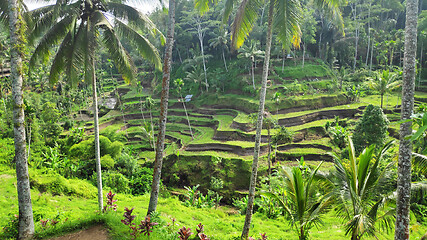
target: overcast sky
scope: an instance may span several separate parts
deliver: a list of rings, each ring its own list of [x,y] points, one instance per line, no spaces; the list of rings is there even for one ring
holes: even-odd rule
[[[147,3],[149,1],[143,0],[135,0],[131,1],[128,2],[130,2],[129,5],[133,6],[140,10],[142,12],[146,13],[151,11],[155,9],[156,6],[159,6],[159,4]],[[29,9],[30,10],[32,10],[39,7],[50,4],[52,4],[56,1],[45,2],[40,0],[39,1],[33,0],[24,0],[24,1]],[[154,2],[156,1],[151,1]]]

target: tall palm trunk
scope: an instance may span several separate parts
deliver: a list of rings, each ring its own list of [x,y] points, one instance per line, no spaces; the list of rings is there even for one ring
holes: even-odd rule
[[[167,115],[167,111],[169,94],[169,85],[170,75],[172,56],[172,51],[174,39],[175,15],[175,0],[169,0],[169,22],[165,50],[163,70],[162,89],[160,106],[159,127],[159,133],[157,139],[156,155],[155,160],[152,186],[149,205],[147,215],[155,211],[156,211],[158,199],[159,189],[161,174],[163,155],[165,136]]]
[[[94,123],[95,145],[95,156],[96,174],[97,178],[98,198],[98,206],[100,211],[104,210],[103,209],[103,203],[102,184],[101,167],[100,156],[99,135],[99,128],[98,111],[98,107],[97,92],[96,83],[95,66],[93,58],[92,60],[92,65],[93,69],[92,78],[93,98],[94,118]]]
[[[14,133],[15,157],[16,166],[17,186],[19,213],[19,224],[18,231],[19,235],[18,239],[31,239],[34,233],[34,224],[31,199],[29,178],[28,169],[28,165],[26,153],[26,138],[24,122],[25,120],[24,112],[23,93],[22,84],[23,86],[22,67],[22,57],[24,53],[24,41],[23,24],[17,0],[9,0],[9,17],[11,57],[11,68],[12,90],[14,105],[13,111]]]
[[[222,51],[222,55],[223,59],[226,72],[228,72],[228,70],[225,57],[224,48],[223,46]]]
[[[255,57],[251,56],[251,71],[252,79],[253,87],[254,91],[256,89],[255,85],[254,76],[254,58]]]
[[[187,121],[189,128],[190,133],[192,138],[193,141],[194,139],[194,138],[190,122],[188,114],[186,107],[185,102],[182,96],[183,95],[180,95],[182,104],[183,104],[183,107],[186,115]]]
[[[272,24],[274,5],[274,1],[270,0],[269,12],[268,19],[268,26],[266,44],[264,63],[262,77],[262,84],[260,94],[260,101],[258,115],[256,133],[255,139],[254,156],[252,167],[252,172],[250,182],[248,201],[246,216],[241,238],[246,240],[248,238],[250,225],[253,212],[254,199],[255,195],[255,191],[257,176],[258,165],[260,146],[261,134],[265,101],[266,89],[268,75],[272,37]]]
[[[267,159],[268,163],[268,174],[270,180],[271,177],[271,164],[272,166],[271,161],[271,139],[270,130],[270,126],[268,126],[268,152],[267,157],[268,155]]]
[[[411,122],[401,123],[400,130],[400,141],[398,167],[397,196],[395,236],[395,240],[400,240],[409,239],[409,215],[410,205],[411,171],[412,145],[411,141],[405,137],[412,133]],[[406,19],[405,42],[404,67],[403,75],[402,94],[401,120],[405,120],[409,119],[413,111],[414,103],[415,70],[417,42],[417,24],[418,0],[406,0]]]

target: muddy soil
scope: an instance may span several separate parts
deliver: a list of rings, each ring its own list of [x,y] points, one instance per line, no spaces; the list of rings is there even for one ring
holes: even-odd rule
[[[49,240],[108,240],[109,238],[107,229],[102,225],[97,225],[91,227],[87,229],[82,230],[62,236],[54,238],[50,238]]]

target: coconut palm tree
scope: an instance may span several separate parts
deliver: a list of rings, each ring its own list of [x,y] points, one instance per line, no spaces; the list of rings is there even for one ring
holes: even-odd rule
[[[144,105],[145,109],[148,109],[150,114],[151,130],[151,136],[155,137],[154,136],[154,126],[152,114],[152,110],[155,104],[155,102],[153,98],[150,97],[152,96],[147,96],[149,97],[146,97]],[[155,143],[154,145],[154,152],[155,150]]]
[[[381,110],[383,107],[383,99],[384,95],[394,90],[399,87],[400,87],[400,81],[398,81],[399,74],[392,72],[388,70],[383,70],[382,72],[378,72],[376,73],[374,78],[368,78],[368,83],[370,88],[376,91],[378,91],[381,97]]]
[[[209,40],[210,46],[214,48],[220,48],[222,52],[222,56],[226,72],[228,72],[228,70],[225,55],[225,50],[229,48],[227,46],[228,42],[229,34],[225,29],[226,28],[221,28],[218,32],[216,37]]]
[[[23,92],[22,57],[25,53],[25,35],[22,17],[22,9],[17,0],[9,0],[8,2],[4,1],[0,4],[0,21],[9,21],[11,66],[12,92],[14,101],[13,106],[14,137],[16,170],[19,213],[18,239],[31,239],[34,233],[34,224],[31,199],[26,147],[25,118],[24,111]]]
[[[152,186],[150,194],[150,199],[147,214],[151,214],[152,212],[156,211],[157,205],[160,186],[161,172],[162,168],[163,156],[165,137],[167,116],[167,112],[169,96],[169,87],[170,77],[172,58],[172,53],[174,41],[175,17],[175,0],[169,0],[169,8],[168,12],[169,18],[167,34],[164,57],[164,61],[161,96],[160,105],[159,129],[156,146],[156,153],[153,171],[153,177]]]
[[[400,124],[400,141],[398,167],[397,196],[395,238],[397,240],[409,239],[409,216],[410,206],[411,172],[412,146],[411,141],[405,137],[412,133],[410,121]],[[401,120],[404,121],[409,120],[413,112],[414,102],[415,76],[416,53],[417,45],[417,23],[418,1],[414,0],[406,0],[406,22],[405,39],[404,62],[402,89]]]
[[[337,203],[336,210],[338,214],[345,222],[345,227],[346,235],[350,235],[352,240],[359,240],[365,235],[376,236],[377,231],[376,226],[376,222],[381,222],[381,224],[387,228],[392,228],[394,219],[394,209],[385,209],[388,197],[381,194],[380,188],[383,183],[388,181],[386,172],[389,170],[393,163],[391,163],[384,167],[380,167],[383,157],[391,147],[393,142],[387,142],[375,157],[375,144],[364,149],[360,155],[356,157],[352,140],[348,136],[349,150],[349,159],[348,166],[345,165],[343,160],[335,154],[332,154],[335,160],[336,173],[334,177],[335,183],[335,195]],[[384,208],[380,215],[379,208]]]
[[[255,40],[251,40],[250,43],[250,45],[248,46],[243,45],[239,50],[238,58],[244,57],[245,58],[249,59],[251,64],[251,72],[253,87],[254,91],[256,89],[255,85],[254,76],[254,71],[256,67],[256,59],[264,57],[264,51],[256,49],[258,48],[258,42]]]
[[[33,11],[33,15],[37,22],[28,43],[37,43],[35,50],[30,60],[30,71],[41,60],[46,61],[51,49],[59,46],[53,59],[49,79],[51,83],[56,83],[60,77],[61,73],[65,71],[65,77],[71,86],[76,86],[79,81],[79,74],[84,73],[84,81],[92,84],[93,94],[95,145],[95,156],[98,192],[98,201],[99,209],[103,210],[103,201],[99,143],[98,106],[95,70],[95,54],[101,43],[105,48],[121,73],[125,81],[129,82],[135,78],[136,69],[130,56],[121,43],[118,36],[128,39],[142,56],[155,64],[157,68],[161,68],[160,56],[155,48],[138,30],[147,30],[154,35],[159,32],[152,22],[143,14],[134,8],[124,4],[120,1],[106,0],[58,0],[55,4],[40,8]]]
[[[180,98],[181,103],[182,102],[184,110],[186,115],[187,121],[189,128],[190,133],[193,141],[194,139],[193,132],[191,126],[187,110],[185,103],[185,101],[183,97],[182,96],[182,88],[184,85],[184,81],[182,79],[178,78],[179,79],[175,79],[174,84],[176,85],[177,89],[177,93]]]
[[[321,214],[327,211],[332,202],[330,193],[324,195],[320,197],[316,194],[317,188],[315,183],[316,175],[323,162],[322,162],[311,172],[306,172],[299,167],[293,167],[291,168],[283,167],[280,173],[284,180],[285,185],[286,201],[281,197],[274,193],[269,193],[265,194],[275,199],[290,217],[292,226],[293,226],[300,240],[305,240],[309,239],[309,230],[314,226],[318,226],[322,224],[321,218]],[[319,178],[327,181],[324,178]]]
[[[246,240],[248,237],[253,208],[257,175],[263,117],[270,58],[273,30],[276,32],[278,41],[282,44],[285,49],[289,50],[291,45],[298,47],[300,42],[301,30],[300,31],[302,9],[300,0],[269,0],[269,6],[267,27],[266,44],[260,95],[260,100],[256,132],[253,163],[249,191],[247,212],[241,238]],[[232,41],[231,44],[234,49],[240,47],[254,26],[261,3],[257,0],[243,0],[240,4],[233,22],[231,30]],[[344,2],[343,0],[315,0],[314,3],[326,14],[332,17],[338,22],[341,29],[343,28],[342,19],[339,8]],[[227,21],[232,11],[235,0],[226,0],[223,21]]]

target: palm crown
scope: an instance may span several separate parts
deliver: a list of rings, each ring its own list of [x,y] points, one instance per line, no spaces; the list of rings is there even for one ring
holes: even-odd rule
[[[134,45],[136,50],[146,59],[155,64],[156,68],[161,69],[161,62],[158,52],[148,39],[141,34],[142,30],[148,31],[151,35],[155,35],[159,32],[152,22],[143,14],[134,8],[119,1],[105,0],[61,0],[55,4],[37,9],[32,12],[33,17],[37,20],[29,40],[32,44],[39,41],[30,60],[30,70],[41,60],[46,62],[50,53],[49,49],[54,48],[59,44],[51,66],[49,79],[51,83],[56,82],[63,70],[68,80],[75,86],[80,72],[84,72],[85,80],[91,80],[94,69],[93,65],[95,53],[99,43],[103,44],[126,81],[130,81],[135,78],[136,69],[129,54],[120,42],[120,37],[126,38]]]

